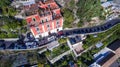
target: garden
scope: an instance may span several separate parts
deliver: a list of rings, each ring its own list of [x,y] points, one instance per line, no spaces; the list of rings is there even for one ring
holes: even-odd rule
[[[48,50],[45,52],[45,54],[49,59],[53,59],[54,58],[67,51],[70,50],[70,49],[66,43],[62,44],[59,46],[55,48],[54,47],[52,51]]]

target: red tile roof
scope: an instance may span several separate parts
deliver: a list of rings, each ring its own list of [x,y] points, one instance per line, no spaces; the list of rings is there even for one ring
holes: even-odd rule
[[[62,19],[63,20],[62,16],[60,12],[60,8],[58,6],[54,1],[55,0],[48,0],[45,2],[43,2],[39,0],[40,1],[35,4],[33,4],[29,6],[24,6],[24,7],[26,14],[26,19],[27,23],[31,26],[31,30],[33,31],[34,36],[36,36],[38,34],[36,28],[35,27],[39,28],[40,32],[39,30],[40,33],[48,32],[54,29],[56,29],[57,24],[56,26],[56,20],[60,19],[59,20],[59,24],[60,22],[59,26],[60,28],[63,24],[63,23]],[[49,25],[49,27],[47,27],[48,23]],[[48,5],[49,2],[50,8]],[[35,21],[33,20],[35,17]],[[49,31],[48,29],[49,28]]]

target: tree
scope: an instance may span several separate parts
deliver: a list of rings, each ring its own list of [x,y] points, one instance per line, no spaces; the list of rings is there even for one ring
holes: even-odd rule
[[[3,16],[4,15],[9,15],[14,16],[15,15],[17,11],[12,7],[10,6],[11,2],[11,0],[1,0],[0,3],[0,8]]]
[[[98,16],[98,17],[102,14],[101,11],[101,4],[100,0],[79,0],[77,4],[78,8],[77,13],[78,17],[82,20],[79,21],[90,21],[92,17],[94,17]]]
[[[75,5],[75,0],[71,0],[69,3],[69,5],[68,5],[70,9],[74,9],[76,4]]]
[[[64,8],[62,9],[64,20],[65,18],[64,22],[63,27],[66,28],[72,27],[72,23],[74,20],[74,16],[72,11],[67,8]]]

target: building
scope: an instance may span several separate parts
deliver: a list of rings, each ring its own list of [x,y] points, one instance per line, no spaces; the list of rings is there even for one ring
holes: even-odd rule
[[[105,12],[103,14],[106,18],[108,20],[113,20],[111,19],[118,18],[120,15],[120,5],[115,2],[113,1],[115,0],[108,0],[108,1],[101,3],[101,5],[103,8]]]
[[[112,0],[115,2],[113,3],[120,4],[120,0]]]
[[[44,37],[50,35],[51,33],[55,33],[61,30],[62,30],[63,22],[63,18],[61,14],[59,6],[58,6],[54,0],[37,0],[35,4],[25,5],[23,6],[23,10],[24,8],[27,24],[29,25],[30,29],[33,34],[35,38]]]
[[[111,67],[111,63],[112,65],[120,56],[120,40],[116,40],[116,41],[112,43],[103,49],[99,52],[94,55],[94,60],[95,62],[88,67]],[[115,67],[115,66],[114,65],[114,67]]]
[[[16,8],[18,8],[22,5],[26,5],[35,4],[35,0],[13,0],[13,1],[11,5]]]

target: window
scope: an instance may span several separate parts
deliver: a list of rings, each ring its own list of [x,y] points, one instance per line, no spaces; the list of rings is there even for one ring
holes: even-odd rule
[[[40,34],[40,29],[37,27],[36,26],[37,33]]]
[[[59,24],[58,20],[57,22],[57,26]]]
[[[48,8],[50,8],[50,5],[48,5]]]
[[[60,27],[60,24],[57,20],[56,24],[56,28]]]
[[[44,22],[42,19],[42,24]]]
[[[48,23],[47,27],[50,27]]]
[[[47,30],[50,30],[50,25],[48,23],[47,28]]]
[[[36,20],[34,17],[33,19],[34,23]]]
[[[47,18],[46,21],[47,23]]]
[[[37,31],[39,31],[39,28],[36,28]]]

